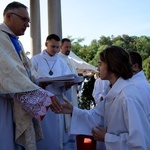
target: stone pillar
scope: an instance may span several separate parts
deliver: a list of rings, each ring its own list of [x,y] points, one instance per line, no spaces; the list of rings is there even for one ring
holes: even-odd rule
[[[53,34],[51,33],[57,34],[61,39],[62,37],[62,30],[61,15],[61,1],[59,0],[48,0],[48,34]]]
[[[30,0],[30,12],[31,24],[30,29],[31,45],[31,56],[32,56],[41,52],[41,32],[40,17],[40,5],[39,0]]]

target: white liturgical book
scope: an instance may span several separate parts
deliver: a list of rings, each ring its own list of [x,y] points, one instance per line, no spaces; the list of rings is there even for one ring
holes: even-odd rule
[[[75,74],[69,74],[67,75],[60,76],[54,77],[45,77],[37,79],[37,83],[44,82],[54,84],[55,87],[59,87],[62,86],[67,82],[79,83],[83,81],[84,77],[83,79],[83,76],[78,76]]]

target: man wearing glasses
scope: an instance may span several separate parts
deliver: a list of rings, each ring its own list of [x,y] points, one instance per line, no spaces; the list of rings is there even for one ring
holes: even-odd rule
[[[18,16],[22,21],[26,23],[30,23],[30,19],[26,17],[23,17],[18,14],[12,12],[11,14]]]
[[[60,111],[60,107],[56,108],[56,107],[53,108],[53,103],[58,103],[58,99],[50,92],[44,90],[35,84],[35,75],[31,68],[31,64],[29,60],[25,55],[22,45],[18,39],[19,36],[23,35],[29,25],[30,20],[26,6],[18,2],[12,2],[6,6],[3,13],[4,21],[0,26],[0,88],[0,149],[3,150],[36,150],[36,140],[42,139],[42,131],[40,127],[39,120],[43,119],[49,107],[56,109]]]

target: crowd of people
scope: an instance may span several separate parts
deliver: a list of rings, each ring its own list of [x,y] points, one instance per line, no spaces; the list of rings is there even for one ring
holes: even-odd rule
[[[97,142],[97,150],[150,150],[150,144],[150,86],[142,69],[142,59],[139,53],[134,51],[129,53],[119,46],[110,46],[103,50],[99,55],[98,75],[94,84],[93,95],[96,105],[90,110],[85,110],[78,108],[78,97],[77,99],[78,84],[74,82],[66,82],[62,85],[56,87],[52,82],[37,82],[37,79],[46,77],[50,78],[73,74],[78,75],[75,67],[69,56],[71,49],[71,40],[67,38],[60,39],[59,35],[53,34],[48,35],[45,42],[45,48],[41,53],[34,56],[30,59],[25,55],[24,49],[18,37],[24,35],[25,31],[29,27],[30,19],[26,5],[19,2],[11,2],[6,7],[3,14],[4,20],[0,25],[0,85],[0,150],[77,150],[76,135],[91,135]]]

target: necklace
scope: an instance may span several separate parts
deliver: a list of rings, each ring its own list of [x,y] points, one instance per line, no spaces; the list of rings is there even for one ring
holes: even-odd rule
[[[48,68],[49,66],[49,71],[50,69],[49,74],[50,76],[53,75],[53,71],[52,70],[54,66],[57,59],[55,60],[51,68],[50,67],[46,59],[44,60],[46,61]]]

